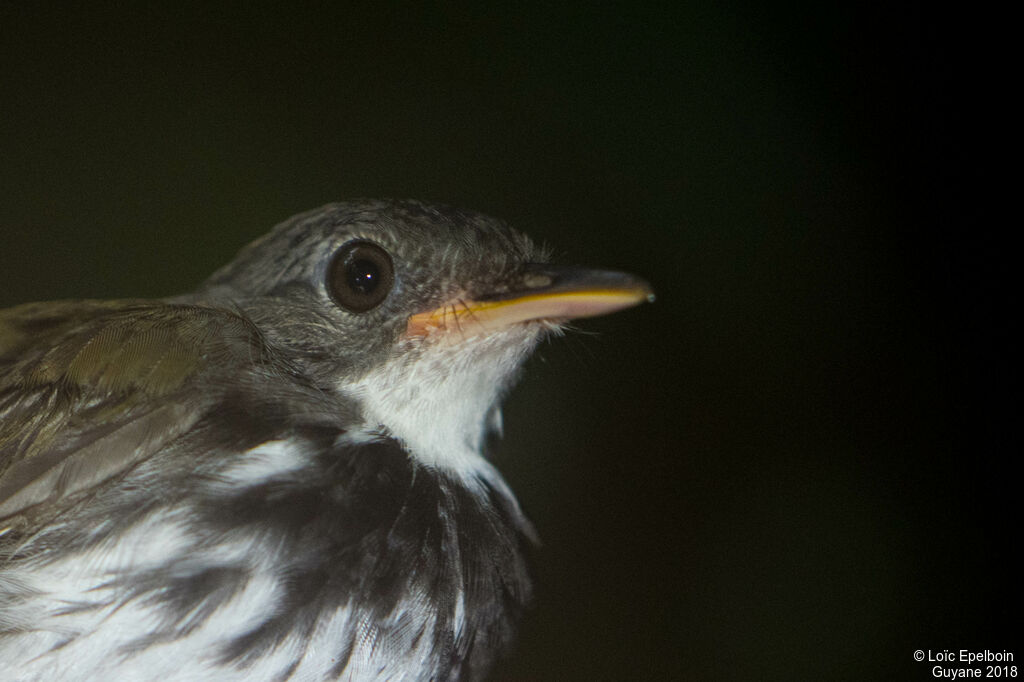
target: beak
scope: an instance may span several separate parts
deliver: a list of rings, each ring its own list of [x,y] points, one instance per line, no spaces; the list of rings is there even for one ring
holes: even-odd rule
[[[472,299],[458,299],[436,309],[414,314],[408,318],[407,336],[425,336],[435,330],[455,328],[464,333],[494,331],[517,323],[535,320],[561,321],[603,315],[636,305],[645,301],[654,302],[654,293],[647,282],[625,273],[530,263],[508,290],[476,296]]]

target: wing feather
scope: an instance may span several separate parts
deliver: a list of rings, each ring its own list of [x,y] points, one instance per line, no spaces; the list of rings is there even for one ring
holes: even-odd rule
[[[193,425],[214,399],[203,389],[213,375],[237,371],[265,353],[259,333],[250,322],[231,311],[203,306],[170,304],[157,301],[81,301],[26,305],[0,311],[0,523],[38,505],[63,499],[110,479],[163,448]]]

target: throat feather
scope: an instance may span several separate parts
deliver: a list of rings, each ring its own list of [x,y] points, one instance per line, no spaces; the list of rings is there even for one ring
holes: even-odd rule
[[[535,344],[539,333],[539,328],[524,325],[485,337],[469,339],[459,343],[429,343],[402,352],[354,382],[339,386],[342,392],[355,398],[362,405],[365,429],[397,439],[420,463],[434,468],[464,473],[476,472],[483,466],[482,445],[489,429],[501,421],[494,416],[498,403],[515,379],[520,366]]]

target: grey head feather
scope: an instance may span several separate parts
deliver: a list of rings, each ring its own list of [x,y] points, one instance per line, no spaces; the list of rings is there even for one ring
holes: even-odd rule
[[[528,238],[505,223],[476,212],[408,200],[367,200],[332,204],[292,217],[240,252],[230,263],[213,274],[197,291],[178,300],[237,307],[259,327],[275,345],[285,349],[314,376],[334,378],[357,375],[392,358],[409,315],[438,306],[457,297],[501,290],[525,264],[546,262],[549,256]],[[345,243],[360,239],[376,242],[391,254],[395,269],[394,289],[381,305],[370,311],[354,315],[335,304],[325,286],[331,256]]]

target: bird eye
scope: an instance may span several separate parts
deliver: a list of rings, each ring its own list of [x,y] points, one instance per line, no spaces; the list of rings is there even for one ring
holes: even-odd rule
[[[329,266],[327,280],[328,289],[335,301],[346,310],[358,313],[365,312],[379,305],[387,296],[391,290],[394,282],[394,270],[391,258],[385,250],[372,242],[364,241],[352,241],[341,247],[333,257]]]

